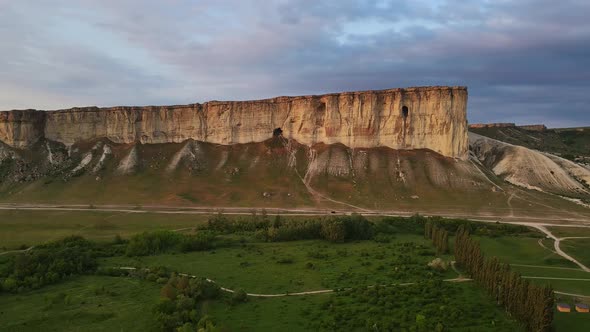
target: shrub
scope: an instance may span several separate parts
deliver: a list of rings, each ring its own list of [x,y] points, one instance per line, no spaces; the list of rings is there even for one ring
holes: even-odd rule
[[[446,271],[448,267],[448,264],[440,258],[436,258],[432,261],[427,265],[437,271]]]
[[[330,220],[323,223],[321,229],[321,236],[325,239],[331,242],[343,242],[346,238],[347,232],[346,227],[343,221],[335,219],[337,220]]]
[[[281,258],[276,261],[279,264],[290,264],[294,263],[294,262],[293,258],[287,257],[285,258]]]
[[[234,292],[231,299],[232,304],[236,304],[240,303],[247,302],[248,299],[247,294],[245,291],[240,289]]]

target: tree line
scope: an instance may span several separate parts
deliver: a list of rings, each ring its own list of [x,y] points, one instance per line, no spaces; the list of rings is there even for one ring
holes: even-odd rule
[[[465,227],[461,226],[456,233],[454,250],[456,261],[494,298],[498,304],[503,306],[510,315],[522,323],[528,331],[551,331],[553,316],[554,294],[551,287],[535,285],[524,279],[517,273],[510,270],[510,266],[499,262],[498,258],[485,258],[478,243],[471,238],[469,232]]]
[[[145,232],[135,235],[130,239],[125,252],[126,256],[144,256],[172,252],[184,252],[208,250],[214,248],[218,242],[216,237],[212,232],[206,231],[200,231],[195,234],[184,234],[172,231],[162,230],[160,231]]]
[[[45,285],[55,283],[72,275],[94,272],[98,266],[97,258],[109,255],[97,245],[79,236],[71,236],[61,240],[38,246],[29,252],[15,255],[9,259],[6,265],[0,266],[0,292],[21,292],[32,289],[37,289]]]
[[[437,223],[429,220],[424,224],[424,237],[427,239],[431,239],[436,249],[438,254],[445,254],[449,252],[448,238],[449,232]]]
[[[353,214],[349,216],[336,216],[321,218],[313,218],[300,220],[294,219],[285,219],[278,215],[271,219],[264,213],[259,217],[253,213],[253,220],[241,219],[236,219],[232,220],[226,217],[222,214],[218,214],[210,218],[205,226],[206,230],[229,234],[244,232],[254,232],[257,238],[264,241],[273,242],[318,239],[323,239],[332,242],[344,242],[348,240],[362,240],[371,239],[374,233],[373,224],[364,217],[357,214]]]

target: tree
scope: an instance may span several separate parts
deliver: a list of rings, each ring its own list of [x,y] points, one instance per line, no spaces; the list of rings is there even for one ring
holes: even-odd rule
[[[170,282],[169,281],[161,290],[161,297],[166,298],[170,300],[175,300],[177,295],[177,290],[172,286]]]
[[[521,278],[517,273],[511,271],[508,264],[501,264],[497,258],[485,258],[479,244],[470,238],[468,230],[462,225],[456,231],[454,253],[457,262],[461,264],[484,289],[496,300],[498,304],[502,304],[510,315],[520,321],[527,330],[545,332],[550,331],[553,317],[554,293],[550,287],[541,287]]]
[[[346,235],[346,228],[343,222],[339,220],[331,220],[322,224],[321,231],[322,237],[327,240],[333,242],[344,242]]]

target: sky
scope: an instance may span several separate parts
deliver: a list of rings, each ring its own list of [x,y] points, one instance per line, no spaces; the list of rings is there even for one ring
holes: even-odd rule
[[[471,0],[404,0],[400,1],[378,0],[116,0],[0,0],[0,110],[21,109],[57,109],[78,106],[157,105],[182,104],[215,100],[246,100],[280,96],[432,85],[464,85],[469,87],[468,122],[514,122],[520,124],[544,123],[551,127],[590,126],[590,0]]]

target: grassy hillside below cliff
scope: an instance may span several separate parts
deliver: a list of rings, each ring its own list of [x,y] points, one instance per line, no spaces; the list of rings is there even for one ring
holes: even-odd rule
[[[306,208],[320,208],[363,211],[374,210],[392,210],[411,213],[456,213],[461,215],[528,216],[562,216],[577,217],[586,212],[584,208],[554,196],[517,188],[505,182],[484,166],[472,160],[463,161],[445,157],[428,150],[394,150],[387,148],[351,149],[339,144],[331,145],[318,144],[310,147],[277,137],[264,142],[226,146],[189,140],[182,143],[158,144],[115,144],[107,140],[87,142],[67,148],[51,142],[40,142],[34,149],[25,151],[0,148],[7,158],[0,158],[0,203],[33,203],[80,204],[86,206],[111,204],[139,206],[146,205],[267,208],[273,207]]]

